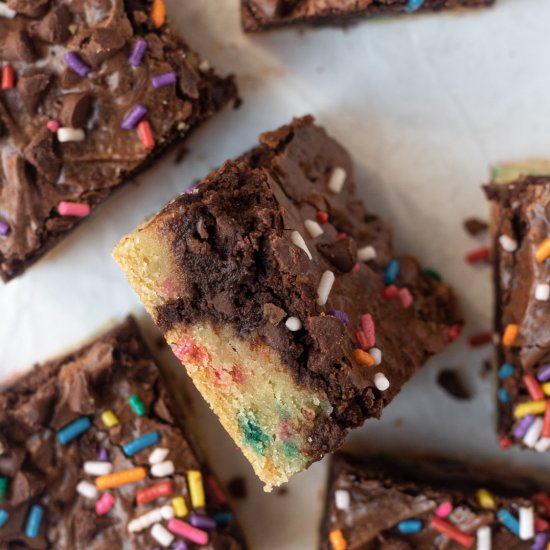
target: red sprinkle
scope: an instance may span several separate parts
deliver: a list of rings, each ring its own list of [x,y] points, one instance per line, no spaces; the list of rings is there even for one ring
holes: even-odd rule
[[[550,515],[550,498],[546,494],[541,492],[535,495],[535,500],[544,507],[548,515],[549,513]]]
[[[507,449],[511,447],[512,445],[512,440],[504,435],[500,435],[499,438],[499,444],[502,449]]]
[[[399,291],[396,285],[388,285],[383,289],[382,294],[382,298],[384,301],[388,301],[394,298],[398,295]]]
[[[2,72],[1,90],[11,90],[14,86],[14,70],[12,65],[8,64],[3,67]]]
[[[136,496],[136,501],[138,505],[144,504],[162,497],[170,496],[173,492],[173,486],[172,481],[168,480],[137,491]]]
[[[56,133],[60,126],[58,121],[54,120],[49,120],[47,123],[47,127],[50,132],[55,133]]]
[[[342,240],[346,238],[347,236],[347,234],[343,232],[341,232],[337,234],[337,240]]]
[[[459,325],[453,325],[448,329],[447,336],[449,342],[451,342],[455,340],[460,336],[462,329],[463,328]]]
[[[357,343],[360,349],[366,351],[369,349],[368,342],[366,334],[362,331],[357,331],[355,335]]]
[[[318,211],[317,214],[317,219],[320,224],[325,224],[328,222],[329,218],[329,216],[327,212],[325,211]]]
[[[475,541],[475,537],[464,532],[445,520],[434,515],[431,519],[431,528],[446,535],[463,546],[467,548],[471,547]]]
[[[361,267],[362,266],[358,263],[356,263],[353,268],[352,267],[351,273],[356,273],[360,271]]]
[[[218,504],[223,504],[227,502],[227,498],[221,489],[216,479],[212,476],[208,476],[207,483],[214,497]]]
[[[480,347],[489,344],[493,342],[493,332],[486,332],[482,333],[469,337],[469,345],[472,347]]]
[[[542,400],[545,398],[544,393],[541,387],[535,377],[531,374],[527,374],[522,377],[524,383],[526,387],[529,394],[533,400]]]
[[[548,405],[547,407],[544,415],[542,432],[541,433],[542,437],[549,438],[550,438],[550,408]]]
[[[537,533],[546,531],[549,527],[549,523],[545,520],[542,518],[537,516],[536,518],[535,516],[535,530]]]
[[[139,123],[138,128],[138,133],[142,142],[143,146],[147,149],[154,149],[155,143],[150,123],[146,120],[144,120]]]
[[[490,255],[490,251],[489,247],[484,247],[479,249],[478,249],[471,252],[466,255],[466,261],[471,264],[479,262],[488,260]]]

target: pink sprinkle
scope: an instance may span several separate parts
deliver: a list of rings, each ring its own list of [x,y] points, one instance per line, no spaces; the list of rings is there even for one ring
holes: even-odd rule
[[[47,127],[50,132],[52,133],[56,133],[59,128],[59,122],[55,120],[49,120],[47,123]]]
[[[373,320],[371,314],[363,314],[361,317],[361,323],[363,331],[367,339],[367,347],[370,348],[375,346],[376,341],[375,332],[375,328]]]
[[[438,506],[438,507],[435,511],[435,515],[441,518],[445,518],[446,517],[452,512],[453,508],[452,503],[447,501]]]
[[[365,351],[366,351],[373,346],[369,346],[367,337],[363,331],[357,331],[355,335],[357,344],[359,348]]]
[[[178,297],[178,285],[173,279],[167,278],[160,283],[161,290],[164,295],[169,298],[174,298]]]
[[[351,271],[352,273],[356,273],[360,271],[361,265],[358,263],[356,263],[354,267],[353,267]]]
[[[172,532],[178,535],[186,538],[199,545],[206,545],[208,542],[208,534],[201,530],[197,529],[185,522],[175,518],[169,520],[168,525],[168,529]]]
[[[96,503],[96,513],[101,516],[106,514],[113,507],[115,500],[113,496],[109,493],[104,493],[100,499]]]
[[[63,216],[87,217],[90,213],[90,207],[88,204],[62,201],[60,201],[57,208],[59,215]]]
[[[409,308],[411,306],[413,302],[413,298],[408,288],[401,288],[398,293],[399,298],[403,307],[405,308]]]

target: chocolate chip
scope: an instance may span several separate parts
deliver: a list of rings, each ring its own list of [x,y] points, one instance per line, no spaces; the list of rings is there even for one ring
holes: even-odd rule
[[[268,322],[274,325],[278,325],[287,315],[285,311],[274,304],[270,303],[266,303],[263,307],[263,313]]]
[[[20,31],[11,31],[6,38],[0,41],[0,59],[7,61],[20,61],[29,63],[34,61],[36,56],[33,47],[32,42],[28,34],[24,31],[18,30]]]
[[[7,6],[18,13],[25,15],[32,18],[40,17],[48,10],[49,0],[7,0]]]
[[[243,477],[239,476],[230,480],[227,485],[227,489],[230,496],[236,499],[242,500],[247,498],[247,488],[246,481]]]
[[[469,234],[473,236],[477,236],[484,233],[488,230],[488,224],[485,222],[477,218],[467,218],[463,223],[465,229]]]
[[[355,240],[349,237],[345,237],[332,243],[318,244],[317,248],[322,255],[335,267],[340,271],[346,273],[350,271],[355,266],[357,259],[357,249]]]
[[[74,128],[84,128],[91,113],[92,99],[90,95],[86,93],[74,93],[62,96],[60,99],[62,105],[59,118],[62,125]]]
[[[449,394],[456,399],[465,400],[471,399],[472,395],[469,389],[465,384],[462,378],[455,369],[445,369],[440,372],[437,379],[438,384]]]
[[[44,41],[51,44],[64,42],[70,37],[69,26],[71,22],[71,14],[67,6],[62,5],[55,7],[42,19],[38,25],[33,28],[34,34]]]
[[[32,75],[19,77],[17,83],[17,89],[25,106],[29,112],[34,113],[51,81],[51,76],[44,73],[40,73]]]
[[[53,148],[53,134],[46,128],[44,128],[36,133],[24,150],[24,158],[37,169],[37,171],[45,177],[47,181],[54,183],[57,181],[61,166],[60,161]]]

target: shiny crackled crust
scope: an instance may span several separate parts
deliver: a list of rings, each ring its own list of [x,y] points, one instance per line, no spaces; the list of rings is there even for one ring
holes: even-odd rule
[[[407,0],[277,0],[241,0],[241,10],[242,24],[245,31],[252,32],[267,30],[276,27],[297,24],[341,24],[359,17],[364,17],[407,13]],[[426,0],[416,11],[435,11],[439,10],[491,6],[496,0]]]
[[[188,45],[165,25],[157,28],[151,17],[151,2],[147,0],[36,1],[12,0],[7,4],[19,13],[13,18],[0,17],[0,57],[3,66],[10,63],[15,73],[14,88],[0,92],[0,222],[9,224],[9,235],[0,237],[0,276],[6,281],[20,274],[80,222],[81,218],[59,215],[57,208],[59,201],[85,203],[93,209],[111,195],[115,189],[144,168],[169,147],[185,138],[190,132],[236,96],[236,89],[231,79],[221,79],[190,49]],[[145,105],[155,141],[154,150],[145,149],[136,130],[124,130],[120,128],[123,117],[137,104]],[[85,140],[61,143],[46,127],[49,120],[55,120],[63,127],[74,127],[85,131]],[[67,66],[64,54],[75,51],[92,69],[84,78]],[[134,68],[128,61],[136,40],[147,39],[148,46],[140,64]],[[155,89],[151,85],[151,77],[171,71],[177,72],[177,83]]]
[[[39,366],[0,392],[0,475],[9,479],[6,495],[0,501],[0,510],[7,510],[11,516],[0,530],[0,548],[74,550],[144,549],[157,546],[148,529],[139,534],[131,534],[127,527],[131,520],[160,505],[170,504],[171,496],[138,506],[135,502],[136,491],[166,479],[150,477],[136,483],[107,491],[115,497],[115,507],[104,516],[97,516],[94,501],[77,494],[75,487],[83,478],[94,484],[94,478],[83,473],[82,465],[85,460],[98,460],[98,450],[101,446],[107,450],[115,472],[141,465],[149,470],[148,458],[153,448],[147,448],[130,458],[124,455],[121,445],[151,431],[160,431],[161,439],[157,446],[169,449],[168,459],[175,463],[175,474],[171,476],[175,490],[173,496],[182,495],[192,511],[185,475],[190,470],[202,470],[208,508],[193,510],[198,513],[213,513],[227,510],[227,504],[219,501],[211,491],[208,481],[209,472],[191,444],[174,420],[171,403],[158,369],[144,343],[134,320],[129,317],[125,322],[81,349],[62,358]],[[234,521],[228,525],[209,530],[210,544],[200,547],[218,550],[237,550],[245,547],[244,539]],[[70,422],[84,415],[91,417],[93,426],[81,436],[64,446],[57,442],[57,432]],[[46,510],[38,538],[29,539],[24,532],[29,510],[32,504],[40,504]],[[128,403],[128,398],[135,393],[145,405],[146,414],[138,417]],[[100,415],[106,410],[113,410],[121,423],[107,430]],[[191,543],[189,548],[199,548]]]

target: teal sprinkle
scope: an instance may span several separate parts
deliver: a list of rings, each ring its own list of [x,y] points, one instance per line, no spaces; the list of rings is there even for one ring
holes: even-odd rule
[[[0,503],[4,500],[8,485],[9,481],[9,479],[8,478],[4,476],[0,476]]]
[[[500,368],[498,374],[499,379],[503,380],[513,375],[515,370],[513,366],[514,365],[512,365],[508,363],[504,363]]]
[[[433,279],[442,282],[443,278],[439,272],[432,268],[428,267],[423,270],[425,275]]]
[[[298,458],[299,454],[299,448],[296,444],[289,442],[285,442],[283,446],[286,456],[291,459]]]
[[[416,11],[423,5],[425,0],[408,0],[405,10],[406,12],[411,13]]]
[[[509,403],[510,401],[510,397],[507,391],[503,388],[499,388],[497,392],[497,393],[499,400],[503,403]]]
[[[243,435],[243,444],[247,445],[253,448],[256,453],[261,455],[265,454],[269,442],[269,438],[262,430],[251,411],[239,412],[237,415],[237,419],[239,423],[240,430]]]
[[[132,394],[128,400],[128,402],[136,415],[139,416],[144,416],[146,412],[145,406],[137,394]]]
[[[231,512],[227,511],[223,511],[223,512],[214,513],[213,518],[216,522],[216,524],[223,527],[233,522],[234,518],[233,514]]]

